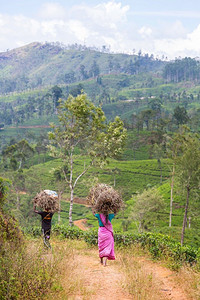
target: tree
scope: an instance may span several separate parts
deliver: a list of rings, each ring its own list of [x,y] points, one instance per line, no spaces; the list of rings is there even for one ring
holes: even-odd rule
[[[169,227],[171,227],[172,221],[173,202],[174,188],[175,171],[176,167],[176,161],[179,154],[180,156],[181,138],[182,140],[181,131],[177,133],[176,132],[175,136],[171,137],[167,135],[165,135],[166,153],[166,154],[170,161],[170,168],[169,166],[171,173],[171,181],[170,204],[169,223]],[[171,166],[172,163],[172,168]]]
[[[65,178],[63,174],[63,173],[68,176],[69,175],[69,171],[67,167],[68,166],[62,166],[59,168],[53,169],[53,176],[54,180],[53,180],[56,184],[56,189],[58,192],[58,223],[60,223],[61,203],[61,197],[66,187]],[[63,169],[64,167],[64,171]]]
[[[1,208],[6,198],[8,190],[8,188],[11,183],[8,179],[7,179],[0,177],[0,208]]]
[[[83,87],[83,85],[81,84],[76,85],[78,86],[73,87],[70,91],[70,95],[74,96],[72,97],[77,97],[78,95],[82,93]]]
[[[140,111],[142,112],[140,114],[141,118],[145,124],[147,129],[148,132],[150,128],[150,121],[152,121],[155,115],[154,111],[151,109],[146,109],[148,110]]]
[[[14,172],[12,175],[12,187],[15,192],[16,198],[16,208],[19,212],[20,208],[20,191],[24,190],[25,188],[25,175],[24,175],[22,170],[21,170]]]
[[[62,158],[63,164],[67,166],[70,172],[69,177],[64,168],[63,167],[63,172],[66,182],[70,189],[70,195],[69,224],[72,225],[72,215],[74,190],[78,181],[87,171],[93,164],[102,164],[110,157],[117,158],[122,151],[122,149],[125,143],[126,131],[123,126],[123,123],[119,117],[116,117],[114,121],[107,124],[105,116],[101,108],[94,106],[94,104],[88,100],[86,94],[82,94],[75,97],[71,96],[66,100],[61,100],[60,103],[58,112],[59,126],[52,124],[53,131],[49,133],[49,137],[51,144],[50,148],[52,155]],[[76,173],[74,169],[75,151],[78,147],[81,152],[81,155],[87,155],[89,159],[88,165],[84,165],[82,172]]]
[[[153,147],[153,153],[155,158],[157,159],[158,165],[160,169],[160,182],[162,185],[162,160],[164,156],[163,146],[164,145],[155,143]]]
[[[55,85],[57,86],[52,87],[51,91],[53,100],[54,110],[55,112],[57,108],[57,107],[59,104],[58,100],[59,102],[59,100],[62,96],[62,90],[59,86]]]
[[[189,118],[186,110],[184,107],[177,106],[174,110],[173,116],[175,119],[178,126],[181,125],[182,125],[188,122]]]
[[[98,65],[96,61],[97,60],[94,60],[92,65],[91,66],[90,73],[91,77],[96,77],[100,74],[100,70]]]
[[[181,143],[181,155],[177,157],[176,161],[177,169],[177,173],[178,181],[182,190],[186,192],[185,210],[184,214],[182,230],[181,239],[181,246],[184,242],[184,237],[187,218],[189,206],[189,202],[192,192],[200,188],[200,139],[199,135],[190,133],[192,132],[184,132],[180,141]]]
[[[72,83],[76,81],[75,72],[73,71],[69,71],[71,72],[65,73],[64,78],[64,82],[67,83]]]
[[[159,213],[164,207],[164,202],[163,198],[160,194],[157,189],[153,188],[154,189],[148,189],[144,191],[136,196],[135,203],[130,215],[130,218],[134,219],[134,220],[139,222],[139,231],[143,231],[144,229],[148,229],[148,226],[152,225],[153,222],[159,217]]]
[[[9,160],[9,164],[12,169],[16,170],[16,169],[20,170],[24,165],[26,160],[33,155],[34,151],[34,150],[25,139],[24,139],[13,145],[9,146],[2,151],[2,153],[4,160]]]
[[[81,64],[80,67],[80,69],[81,79],[84,80],[88,78],[88,74],[85,68],[85,65]]]

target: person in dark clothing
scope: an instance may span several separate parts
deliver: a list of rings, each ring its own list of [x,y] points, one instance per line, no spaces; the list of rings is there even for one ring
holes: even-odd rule
[[[51,227],[51,221],[54,213],[49,210],[48,209],[44,211],[40,211],[36,210],[36,206],[34,204],[34,212],[40,215],[41,215],[41,220],[42,230],[44,241],[45,246],[46,246],[50,248],[49,239],[50,239]]]

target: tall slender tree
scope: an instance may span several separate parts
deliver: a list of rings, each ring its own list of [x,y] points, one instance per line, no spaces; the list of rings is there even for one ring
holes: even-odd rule
[[[200,186],[200,137],[196,134],[192,134],[191,132],[187,132],[182,135],[181,144],[181,155],[177,157],[176,161],[177,169],[176,175],[181,188],[186,195],[185,208],[184,216],[183,221],[181,239],[181,245],[183,245],[184,241],[185,230],[186,226],[189,207],[189,203],[191,198],[192,192],[196,190],[199,190]]]
[[[107,124],[105,116],[101,108],[95,106],[92,102],[88,100],[86,94],[82,94],[75,97],[71,96],[66,100],[60,100],[60,104],[58,110],[59,126],[52,124],[53,131],[49,133],[49,138],[51,142],[50,150],[53,155],[62,159],[63,165],[68,166],[67,170],[69,170],[69,175],[65,173],[65,168],[63,168],[63,173],[70,190],[69,224],[72,226],[72,216],[73,206],[74,190],[79,179],[87,172],[89,168],[95,164],[100,164],[106,161],[110,157],[116,158],[122,151],[125,141],[126,135],[126,131],[123,126],[123,123],[119,117],[116,117],[114,121]],[[75,151],[78,147],[81,152],[81,155],[89,157],[89,161],[87,165],[85,163],[82,171],[78,174],[75,170],[74,166],[75,158]]]

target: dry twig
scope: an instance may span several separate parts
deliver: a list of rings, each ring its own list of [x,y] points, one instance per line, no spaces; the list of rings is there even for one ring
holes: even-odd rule
[[[91,189],[89,194],[87,198],[88,203],[92,206],[95,212],[97,212],[102,213],[106,215],[111,212],[114,212],[115,214],[122,208],[124,204],[120,194],[112,187],[108,185],[104,184],[98,184]]]
[[[54,194],[49,194],[48,192],[42,191],[41,192],[37,194],[33,200],[34,204],[44,210],[48,210],[53,212],[58,211],[58,197]]]

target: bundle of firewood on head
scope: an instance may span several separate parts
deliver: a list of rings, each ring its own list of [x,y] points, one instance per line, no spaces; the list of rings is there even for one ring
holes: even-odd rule
[[[33,200],[34,206],[40,207],[42,210],[47,211],[55,212],[58,211],[58,196],[56,192],[55,191],[47,190],[43,190],[35,196]]]
[[[94,212],[103,213],[101,214],[107,215],[112,212],[115,214],[122,208],[124,204],[121,195],[112,187],[108,185],[104,184],[99,184],[91,188],[91,189],[89,194],[87,198],[88,203],[93,207]]]

